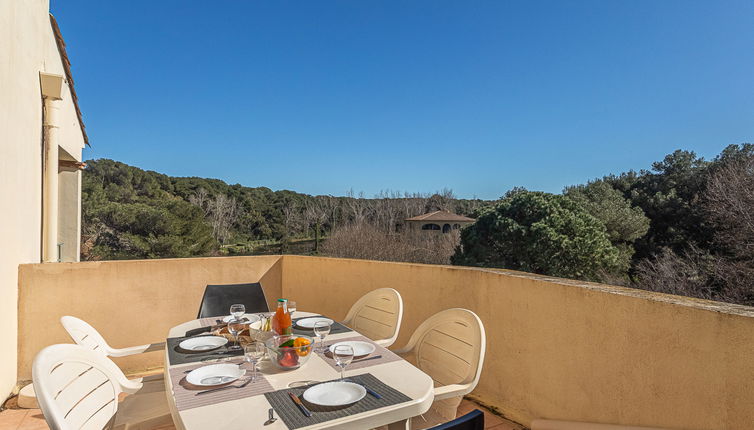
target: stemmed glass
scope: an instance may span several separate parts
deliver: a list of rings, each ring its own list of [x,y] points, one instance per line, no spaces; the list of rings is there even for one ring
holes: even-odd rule
[[[259,361],[264,357],[265,353],[264,345],[260,342],[254,342],[247,344],[244,348],[244,357],[245,361],[250,363],[252,367],[252,371],[251,382],[255,382],[257,378],[257,365]]]
[[[227,326],[228,328],[228,332],[232,335],[234,340],[234,344],[227,349],[229,350],[240,350],[241,348],[239,341],[238,336],[247,326],[239,319],[234,319],[229,322]]]
[[[234,319],[239,320],[244,316],[245,312],[245,305],[243,304],[234,304],[230,306],[230,314],[232,315]]]
[[[320,340],[320,352],[324,353],[325,351],[324,341],[326,337],[331,331],[331,324],[326,321],[316,321],[314,325],[314,333]]]
[[[293,318],[293,316],[297,309],[297,305],[295,301],[291,301],[289,300],[287,304],[287,309],[292,320]]]
[[[344,379],[344,373],[346,366],[352,362],[354,355],[354,351],[352,347],[348,345],[338,345],[334,348],[333,355],[336,363],[341,369],[341,380]]]

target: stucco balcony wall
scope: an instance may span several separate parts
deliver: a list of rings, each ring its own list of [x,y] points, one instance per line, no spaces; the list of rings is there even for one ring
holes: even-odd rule
[[[402,346],[422,320],[440,310],[452,307],[465,307],[478,313],[487,330],[488,348],[483,374],[474,395],[524,425],[536,418],[545,418],[690,429],[750,429],[754,412],[754,309],[745,307],[507,271],[455,267],[294,256],[284,256],[29,265],[20,267],[19,378],[28,378],[32,356],[44,345],[68,340],[56,320],[63,314],[77,315],[92,322],[116,347],[161,340],[170,326],[194,317],[205,284],[261,280],[271,301],[280,296],[298,300],[299,309],[316,311],[342,319],[353,302],[365,292],[382,287],[397,288],[405,300],[404,320],[396,347]],[[131,369],[160,365],[162,356],[155,353],[120,363]]]
[[[44,347],[52,344],[72,342],[58,320],[64,315],[76,316],[92,324],[114,348],[164,341],[170,327],[195,318],[206,284],[261,282],[268,300],[274,301],[282,295],[280,256],[253,257],[201,258],[38,264],[20,265],[19,270],[19,301],[18,380],[31,380],[31,364],[35,355]],[[138,372],[163,365],[163,352],[153,352],[139,355],[114,359],[125,371]]]

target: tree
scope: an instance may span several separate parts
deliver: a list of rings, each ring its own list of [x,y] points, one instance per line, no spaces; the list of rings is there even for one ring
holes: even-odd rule
[[[632,205],[630,201],[619,191],[605,181],[597,180],[584,185],[579,185],[565,188],[564,194],[576,202],[605,226],[609,240],[622,254],[621,260],[627,264],[631,259],[635,251],[634,242],[645,235],[649,229],[650,221],[645,215],[642,209]],[[627,279],[611,279],[611,283],[627,283]]]
[[[234,197],[229,197],[224,194],[218,194],[214,197],[210,196],[204,188],[199,188],[196,193],[188,197],[189,202],[201,208],[206,218],[212,227],[212,233],[214,238],[224,245],[231,236],[233,227],[241,215],[241,209],[238,203]]]
[[[321,226],[328,218],[328,213],[319,200],[315,199],[307,203],[307,205],[304,211],[303,216],[308,225],[314,225],[314,230],[315,242],[314,251],[315,253],[319,251],[319,247]]]
[[[610,242],[604,225],[573,200],[565,196],[520,190],[505,198],[495,205],[483,211],[474,224],[461,231],[461,244],[452,260],[453,264],[514,269],[548,275],[587,280],[600,280],[607,274],[621,273],[629,263],[621,259],[621,253]]]
[[[682,249],[661,248],[650,257],[640,260],[636,265],[636,286],[648,290],[737,303],[754,306],[754,287],[750,281],[754,276],[754,188],[754,145],[730,145],[706,167],[704,174],[706,182],[700,187],[703,191],[699,197],[696,205],[705,227],[711,231],[711,240],[700,246],[690,239]]]
[[[709,246],[712,238],[712,230],[706,223],[698,201],[704,190],[709,163],[691,151],[678,150],[665,157],[662,161],[653,163],[651,171],[643,171],[638,174],[630,172],[617,176],[607,176],[603,180],[624,193],[625,197],[631,201],[632,205],[640,207],[651,221],[647,234],[635,241],[636,252],[635,259],[650,257],[660,249],[667,248],[679,252],[686,248],[688,242],[692,242],[705,249]]]
[[[452,212],[455,212],[455,206],[456,198],[452,190],[448,188],[444,188],[444,189],[434,194],[426,200],[424,211],[427,213],[440,210]]]

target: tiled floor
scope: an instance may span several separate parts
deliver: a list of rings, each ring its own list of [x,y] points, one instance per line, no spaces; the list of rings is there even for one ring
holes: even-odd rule
[[[6,409],[0,413],[0,430],[47,430],[48,427],[39,409]],[[474,409],[483,409],[485,416],[485,429],[502,430],[524,430],[524,427],[493,414],[487,410],[468,400],[464,400],[459,407],[458,411],[459,416],[468,412]],[[153,430],[174,430],[174,426],[163,426]]]

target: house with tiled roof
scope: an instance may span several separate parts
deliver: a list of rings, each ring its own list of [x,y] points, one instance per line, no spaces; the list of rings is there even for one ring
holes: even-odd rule
[[[457,230],[466,225],[472,224],[475,220],[471,218],[460,215],[443,210],[436,211],[413,217],[404,220],[410,230],[419,230],[431,232],[437,232],[448,233],[454,230]]]

